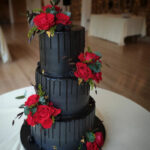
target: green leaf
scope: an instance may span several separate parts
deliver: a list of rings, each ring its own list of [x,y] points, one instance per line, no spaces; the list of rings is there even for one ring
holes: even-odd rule
[[[23,95],[21,96],[17,96],[16,99],[24,99],[26,97]]]
[[[42,87],[40,83],[38,86],[38,95],[41,97],[45,95],[45,93],[46,92],[42,91]]]
[[[88,64],[88,66],[93,72],[97,73],[101,71],[101,66],[103,65],[99,62],[94,63],[96,64]]]
[[[24,108],[25,105],[23,104],[18,107],[20,108]]]
[[[53,0],[50,0],[50,3],[53,7],[54,5]]]
[[[34,26],[29,30],[28,35],[29,40],[32,36],[33,34],[34,36],[34,33],[38,31],[37,27],[35,26]]]
[[[101,58],[102,56],[103,55],[99,52],[95,51],[96,52],[92,52]]]
[[[39,12],[43,12],[43,10],[41,9],[36,8],[38,9],[33,9],[32,12],[35,13]]]
[[[56,29],[56,26],[54,26],[50,28],[50,32],[52,37],[53,37]]]
[[[35,107],[31,109],[32,114],[34,115],[36,113],[37,109],[37,107]]]
[[[52,0],[54,5],[58,5],[60,1],[61,0]]]
[[[91,132],[87,132],[86,135],[87,141],[90,142],[94,142],[95,140],[95,134]]]
[[[70,17],[71,17],[71,12],[66,11],[62,13],[64,13],[64,14]]]
[[[56,15],[57,13],[57,11],[55,10],[51,10],[50,13]]]
[[[42,30],[38,33],[41,34],[42,34],[46,31],[44,30]]]
[[[53,123],[55,123],[55,117],[53,115],[52,118]]]
[[[24,114],[27,115],[29,114],[30,110],[28,107],[24,107]]]
[[[87,51],[90,53],[92,53],[92,51],[90,47],[88,47]]]
[[[24,94],[25,95],[17,96],[16,99],[22,99],[26,98],[27,92],[26,90]]]
[[[91,88],[92,91],[94,87],[94,83],[92,79],[89,79],[88,82]]]
[[[46,11],[46,13],[50,13],[51,12],[51,8],[47,8]]]
[[[46,101],[44,97],[43,96],[39,98],[39,102],[44,105],[46,104]]]

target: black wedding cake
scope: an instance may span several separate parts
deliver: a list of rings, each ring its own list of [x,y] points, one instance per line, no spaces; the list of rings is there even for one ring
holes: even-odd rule
[[[59,1],[53,0],[50,5],[46,6],[37,13],[33,12],[29,16],[29,23],[34,24],[28,35],[30,39],[32,38],[35,33],[39,33],[40,60],[37,67],[35,75],[36,82],[35,89],[37,94],[30,96],[23,106],[24,106],[24,114],[28,116],[26,120],[27,124],[22,126],[21,135],[21,139],[26,150],[98,150],[102,147],[105,136],[104,128],[101,121],[95,116],[95,101],[90,95],[90,89],[94,87],[94,82],[98,83],[101,79],[101,57],[99,53],[93,52],[88,47],[88,52],[84,52],[85,46],[85,31],[84,27],[71,25],[69,12],[61,13],[61,9],[57,5]]]

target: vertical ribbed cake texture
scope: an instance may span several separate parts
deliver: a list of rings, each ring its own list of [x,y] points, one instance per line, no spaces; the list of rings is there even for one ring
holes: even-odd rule
[[[70,31],[59,32],[55,32],[54,37],[49,37],[45,32],[39,36],[40,48],[40,61],[38,66],[36,70],[36,88],[40,84],[48,97],[49,101],[53,102],[54,106],[61,109],[62,111],[60,116],[55,118],[55,122],[50,129],[42,129],[40,125],[36,125],[35,127],[31,127],[31,133],[34,139],[36,144],[44,150],[77,150],[81,138],[88,130],[92,129],[94,125],[95,109],[95,103],[93,99],[89,96],[90,86],[86,83],[78,84],[78,79],[73,76],[73,68],[70,64],[74,63],[78,61],[78,55],[82,52],[84,52],[85,44],[85,29],[80,26],[73,26]]]

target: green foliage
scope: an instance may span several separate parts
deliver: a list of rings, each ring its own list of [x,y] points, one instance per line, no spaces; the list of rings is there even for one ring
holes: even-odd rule
[[[39,99],[39,102],[43,105],[47,104],[46,103],[46,101],[44,97],[42,95]]]
[[[36,113],[37,109],[37,107],[35,107],[31,109],[32,114],[34,115]]]
[[[51,10],[50,13],[56,15],[57,13],[57,11],[55,10]]]
[[[16,99],[24,99],[26,97],[23,95],[21,96],[17,96]]]
[[[29,114],[30,110],[28,107],[24,107],[24,114],[27,115]]]
[[[42,89],[42,87],[40,83],[38,86],[38,95],[41,97],[45,95],[45,93]]]
[[[61,0],[50,0],[51,5],[54,5],[52,6],[57,5],[58,5],[60,1]]]
[[[52,118],[53,123],[55,123],[55,117],[53,115]]]
[[[36,8],[38,9],[33,9],[32,12],[34,13],[38,13],[39,11],[39,13],[44,11],[41,9]]]
[[[57,10],[56,12],[55,7],[51,7],[53,8],[48,8],[46,9],[46,13],[50,13],[56,15],[57,14]]]
[[[34,26],[29,30],[28,35],[29,40],[38,30],[36,26]]]
[[[95,134],[92,132],[87,132],[86,134],[86,138],[88,142],[94,142],[95,140]]]
[[[50,32],[52,37],[53,37],[56,29],[56,26],[54,26],[50,28]]]
[[[96,52],[92,52],[101,58],[102,56],[100,52],[94,51]]]
[[[92,53],[92,51],[90,47],[88,47],[87,50],[89,53]]]
[[[20,108],[24,108],[25,105],[23,104],[18,107]]]
[[[17,95],[16,99],[22,99],[26,98],[27,91],[25,91],[24,95],[18,96]]]
[[[39,31],[39,34],[43,34],[45,31],[46,30],[43,30]]]
[[[89,79],[88,82],[91,88],[92,91],[94,87],[94,83],[92,79]]]
[[[51,12],[51,8],[47,8],[46,11],[46,13],[50,13]]]
[[[71,12],[65,11],[64,14],[70,17],[71,17]]]
[[[56,26],[52,26],[54,27],[51,27],[49,31],[46,32],[49,38],[54,36],[55,30],[56,30]]]
[[[88,64],[88,66],[93,72],[97,73],[101,71],[101,66],[102,66],[100,62],[97,61],[95,64]]]

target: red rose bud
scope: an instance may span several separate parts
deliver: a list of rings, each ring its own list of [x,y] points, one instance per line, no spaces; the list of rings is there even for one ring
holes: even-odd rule
[[[41,124],[42,126],[42,127],[46,129],[51,128],[51,127],[53,123],[52,119],[50,118],[46,120]]]
[[[78,78],[80,78],[84,80],[85,81],[86,81],[91,78],[93,77],[92,71],[91,70],[87,65],[87,64],[82,63],[78,62],[76,65],[76,67],[77,69],[75,73],[74,71],[74,75]]]
[[[101,147],[103,146],[104,142],[104,140],[102,132],[96,132],[95,135],[96,139],[95,140],[98,146]]]
[[[34,94],[36,95],[31,95],[27,100],[25,103],[25,106],[31,107],[29,106],[36,105],[39,101],[39,95],[38,95]]]
[[[38,15],[34,18],[34,20],[33,21],[35,25],[36,25],[39,30],[48,30],[53,26],[55,25],[54,19],[55,21],[55,16],[53,14],[47,13],[42,13]]]
[[[99,59],[101,58],[95,54],[90,52],[86,52],[85,55],[85,60],[88,62],[95,62]]]
[[[48,8],[50,8],[50,9],[54,6],[51,5],[47,5],[42,8],[42,9],[45,13]],[[59,6],[56,5],[55,7],[54,5],[56,11],[59,12],[61,11],[59,10],[61,10]]]
[[[86,144],[87,150],[99,150],[98,146],[97,146],[96,142],[91,143],[93,142],[87,142]]]
[[[31,112],[30,112],[26,120],[28,124],[28,125],[33,126],[37,125],[36,124],[36,115],[33,115],[33,117]]]
[[[57,26],[59,24],[67,25],[71,24],[70,17],[62,13],[58,13],[57,15],[56,13],[56,22]]]
[[[98,84],[102,79],[102,73],[100,71],[99,73],[95,73],[93,76],[93,80],[95,80]]]

